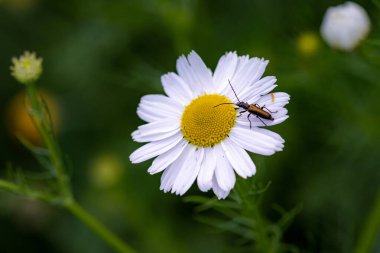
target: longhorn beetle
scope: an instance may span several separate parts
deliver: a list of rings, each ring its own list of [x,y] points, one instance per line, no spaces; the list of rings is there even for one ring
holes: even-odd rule
[[[248,121],[249,119],[250,125],[250,129],[252,124],[252,123],[250,119],[251,114],[255,115],[265,126],[267,126],[263,120],[261,119],[265,119],[273,121],[274,119],[271,114],[271,113],[275,113],[278,111],[273,112],[266,108],[265,105],[261,107],[257,104],[248,104],[250,103],[240,101],[230,81],[228,80],[230,86],[236,97],[238,101],[237,103],[222,103],[218,105],[214,106],[215,107],[225,104],[233,104],[245,110],[240,112],[239,113],[238,117],[242,115],[244,113],[248,111],[249,113],[247,116]],[[272,101],[273,99],[273,94],[272,96]],[[263,110],[266,109],[267,111]]]

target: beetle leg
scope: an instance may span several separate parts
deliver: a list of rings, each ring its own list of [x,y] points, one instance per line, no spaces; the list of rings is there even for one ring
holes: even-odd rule
[[[265,109],[269,112],[272,113],[276,113],[279,111],[273,111],[269,110],[265,105],[261,107],[261,109]]]
[[[245,111],[240,111],[238,116],[236,117],[239,117],[248,110],[243,110]]]
[[[251,128],[252,123],[249,117],[251,116],[251,113],[249,113],[247,117],[248,121],[249,119],[250,125],[250,130]]]
[[[259,116],[256,116],[266,127],[267,125]]]

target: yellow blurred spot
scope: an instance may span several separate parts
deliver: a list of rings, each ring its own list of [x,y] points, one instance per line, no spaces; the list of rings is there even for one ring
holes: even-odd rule
[[[18,10],[24,10],[28,9],[32,7],[36,4],[38,0],[0,0],[0,5],[2,4],[7,7],[11,9]]]
[[[313,32],[304,32],[298,37],[297,42],[297,48],[300,53],[305,56],[310,56],[314,55],[317,51],[320,43],[319,37]]]
[[[114,185],[118,183],[122,177],[123,169],[123,165],[121,159],[117,155],[110,153],[106,153],[100,155],[93,160],[91,164],[90,171],[90,179],[92,183],[96,186],[100,188],[106,188]]]
[[[35,145],[42,145],[42,140],[40,135],[28,112],[31,110],[30,103],[28,98],[24,92],[20,92],[11,99],[7,106],[6,113],[6,121],[9,132],[13,135],[19,135]],[[57,102],[54,97],[50,95],[45,92],[39,92],[45,101],[49,109],[55,132],[57,133],[59,129],[60,125],[60,119],[59,106]]]

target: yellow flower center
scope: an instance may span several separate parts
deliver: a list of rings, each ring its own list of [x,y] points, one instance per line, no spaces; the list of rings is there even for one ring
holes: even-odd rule
[[[219,143],[226,138],[235,124],[236,114],[235,106],[232,104],[221,104],[224,103],[233,103],[225,96],[214,94],[206,94],[195,99],[188,105],[186,107],[183,113],[181,121],[181,130],[185,139],[192,144],[199,147],[209,147]]]

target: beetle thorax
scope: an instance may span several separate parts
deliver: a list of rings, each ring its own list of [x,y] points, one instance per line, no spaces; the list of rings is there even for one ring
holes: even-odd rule
[[[249,104],[246,102],[240,102],[236,103],[237,106],[242,108],[247,109],[249,108]]]

